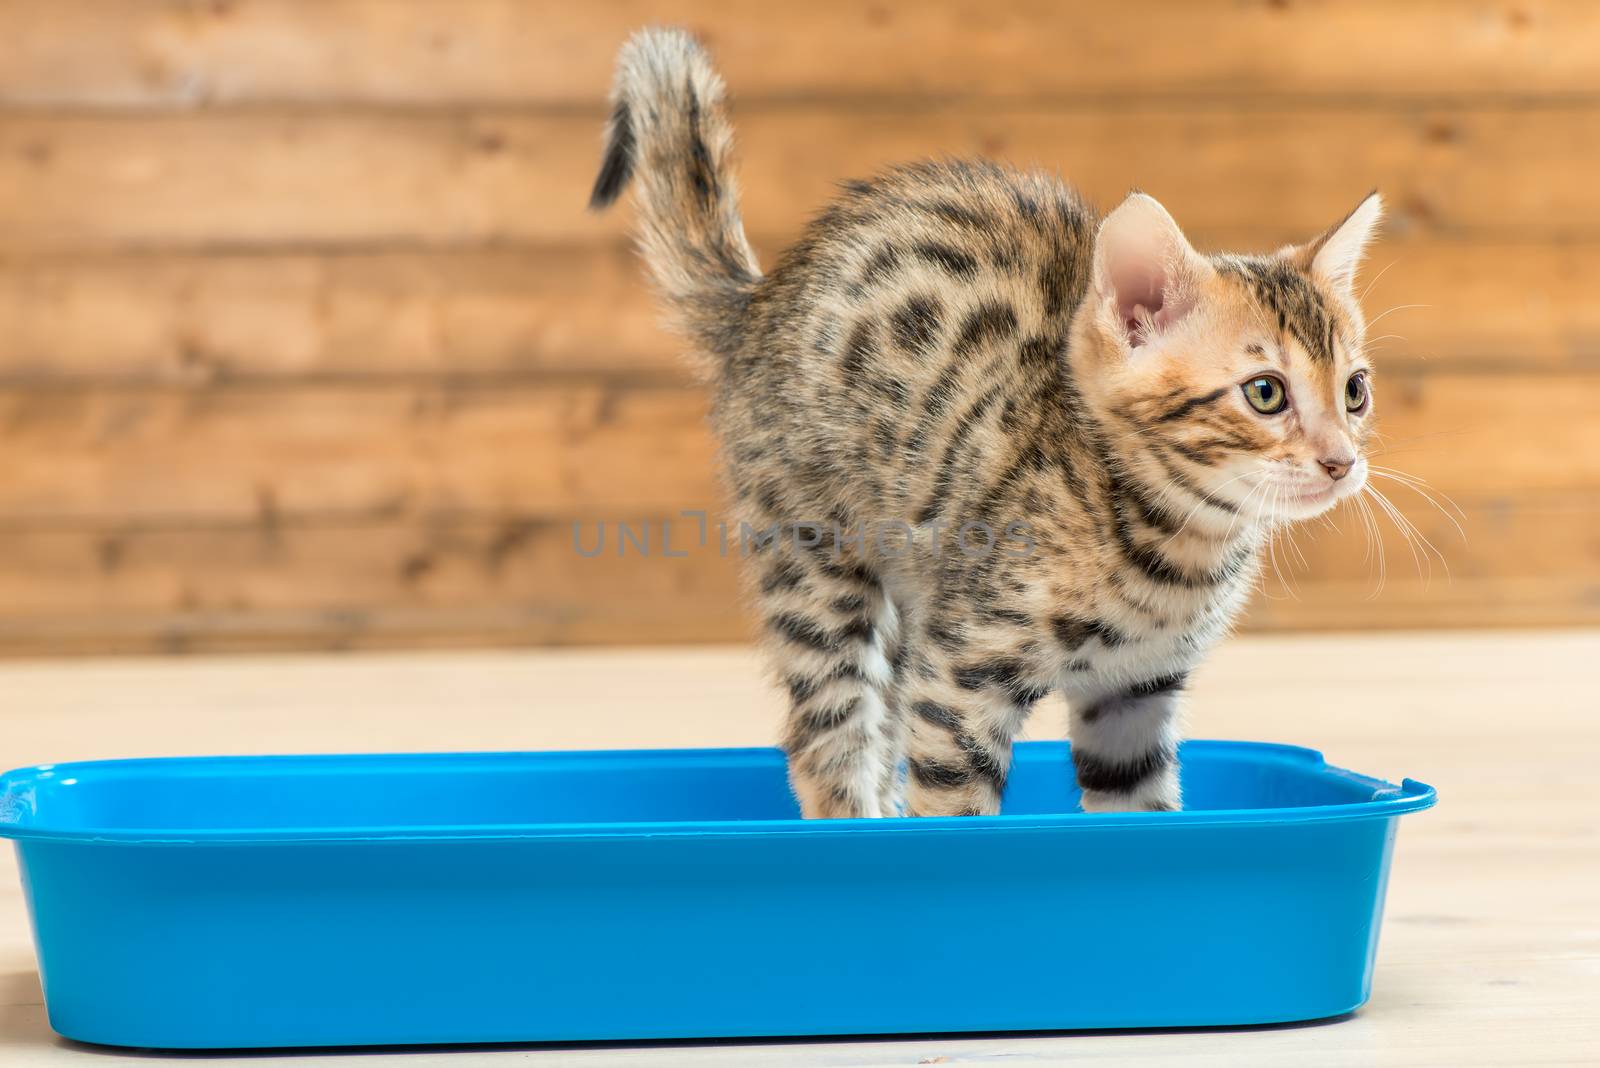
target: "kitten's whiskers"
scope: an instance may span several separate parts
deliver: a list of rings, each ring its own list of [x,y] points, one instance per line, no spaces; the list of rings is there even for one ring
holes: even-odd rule
[[[1363,563],[1371,563],[1375,552],[1378,572],[1377,583],[1366,599],[1372,600],[1380,596],[1386,583],[1387,572],[1386,561],[1386,552],[1381,532],[1365,495],[1365,487],[1362,492],[1351,499],[1358,509],[1358,515],[1362,522],[1366,543],[1366,553]]]
[[[1385,478],[1396,482],[1420,496],[1443,515],[1451,524],[1464,542],[1468,539],[1461,522],[1466,519],[1465,513],[1455,501],[1447,495],[1429,486],[1424,479],[1400,471],[1396,469],[1369,464],[1369,472],[1375,477]],[[1435,496],[1443,500],[1454,512],[1454,516]]]
[[[1422,304],[1395,305],[1367,322],[1366,326],[1369,329],[1378,322],[1392,313],[1405,310],[1422,309],[1430,307],[1430,305]]]
[[[1357,301],[1358,304],[1364,303],[1366,298],[1373,288],[1383,277],[1388,271],[1400,261],[1397,259],[1392,261],[1376,274],[1367,284]]]
[[[1403,514],[1382,492],[1369,482],[1362,493],[1369,493],[1406,540],[1412,552],[1419,576],[1424,580],[1424,589],[1431,581],[1431,554],[1439,559],[1445,571],[1447,582],[1451,578],[1447,561],[1444,556],[1410,519]]]

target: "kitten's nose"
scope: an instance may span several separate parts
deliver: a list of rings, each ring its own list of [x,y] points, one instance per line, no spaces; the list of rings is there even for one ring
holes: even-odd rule
[[[1318,461],[1320,465],[1328,474],[1333,481],[1339,481],[1349,473],[1355,462],[1354,458],[1335,457],[1337,458],[1324,458]]]

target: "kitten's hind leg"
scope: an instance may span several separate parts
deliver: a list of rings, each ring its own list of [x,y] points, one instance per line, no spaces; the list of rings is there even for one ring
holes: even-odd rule
[[[1071,697],[1070,737],[1077,781],[1082,793],[1082,806],[1085,812],[1124,811],[1175,811],[1181,806],[1176,751],[1179,733],[1179,700],[1185,679],[1181,672],[1141,681],[1090,699]]]
[[[904,698],[907,759],[907,815],[919,816],[980,815],[998,814],[1011,760],[1012,743],[1032,706],[1049,688],[1031,681],[1029,667],[1016,657],[935,648],[924,638],[916,641],[905,677]]]
[[[883,815],[903,815],[905,810],[905,780],[902,769],[906,751],[905,705],[909,656],[909,642],[906,631],[909,624],[893,599],[886,596],[878,622],[878,633],[889,668],[889,680],[883,691],[885,708],[881,731],[879,806]]]
[[[791,782],[806,818],[882,817],[896,814],[884,793],[885,763],[896,758],[888,751],[886,693],[892,673],[884,641],[890,636],[881,624],[889,608],[878,576],[863,563],[813,554],[779,551],[764,561],[757,581],[772,659],[790,700],[783,746],[789,757]]]

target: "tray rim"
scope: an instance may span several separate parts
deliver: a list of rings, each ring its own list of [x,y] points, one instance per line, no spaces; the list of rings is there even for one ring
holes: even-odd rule
[[[775,747],[699,747],[687,748],[177,756],[79,761],[18,767],[0,775],[0,840],[149,846],[276,845],[450,841],[695,838],[762,838],[884,834],[921,836],[977,833],[1118,830],[1129,834],[1184,827],[1260,827],[1387,819],[1432,807],[1438,798],[1434,787],[1406,776],[1399,785],[1329,764],[1319,750],[1289,744],[1241,740],[1195,739],[1183,741],[1179,751],[1232,752],[1273,761],[1305,764],[1371,788],[1374,796],[1367,801],[1299,807],[1218,809],[1141,813],[1068,813],[906,818],[805,820],[799,819],[513,823],[416,826],[217,828],[66,828],[27,824],[18,796],[42,779],[111,774],[166,768],[213,774],[219,764],[246,770],[280,768],[287,763],[373,765],[446,759],[463,765],[516,763],[534,759],[614,759],[681,762],[687,760],[727,762],[730,758],[766,762],[784,759]],[[1019,741],[1014,759],[1031,761],[1066,755],[1070,743],[1059,740]]]

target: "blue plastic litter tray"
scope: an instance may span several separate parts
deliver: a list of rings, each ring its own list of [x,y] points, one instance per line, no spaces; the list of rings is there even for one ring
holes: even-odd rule
[[[224,1048],[1239,1025],[1321,1018],[1354,1010],[1368,998],[1397,817],[1432,805],[1434,790],[1409,779],[1399,786],[1327,766],[1318,752],[1273,744],[1193,741],[1182,748],[1184,812],[1088,816],[1078,811],[1064,742],[1020,744],[1002,815],[978,818],[799,821],[780,753],[772,749],[165,759],[65,764],[12,771],[0,780],[0,834],[16,840],[51,1025],[69,1039],[135,1047]]]

